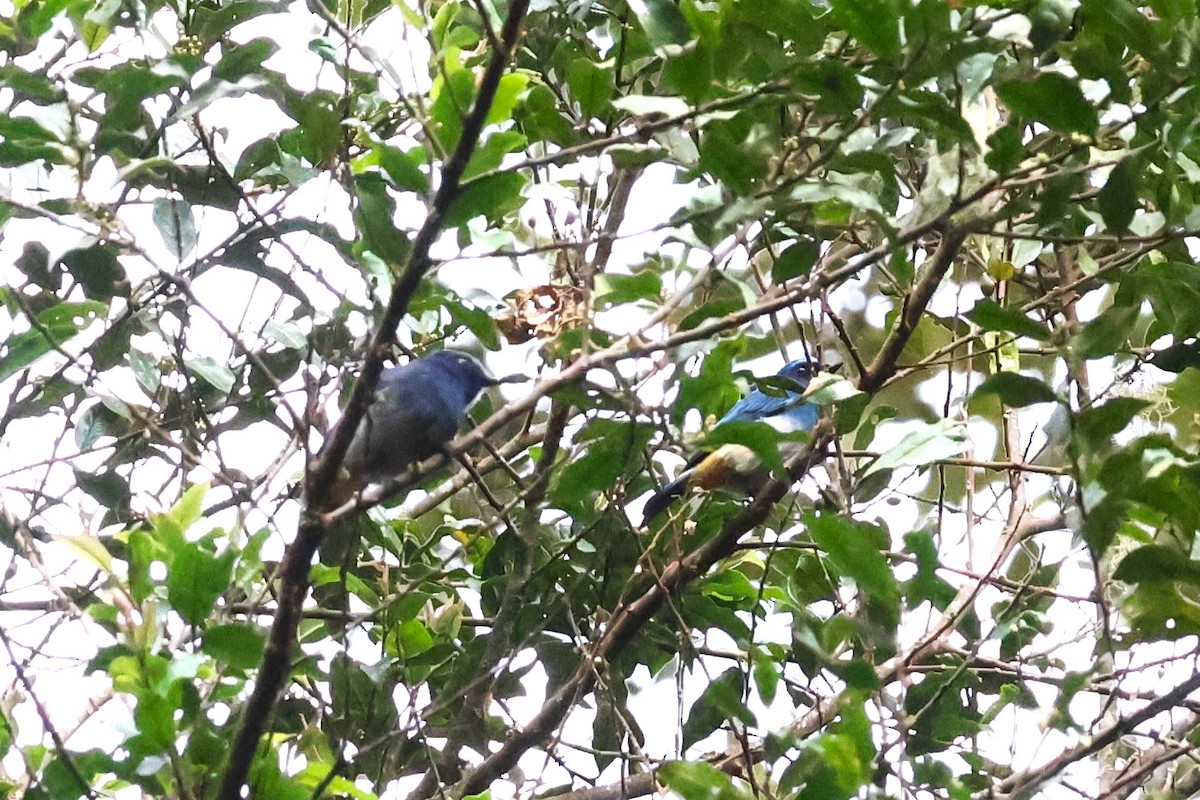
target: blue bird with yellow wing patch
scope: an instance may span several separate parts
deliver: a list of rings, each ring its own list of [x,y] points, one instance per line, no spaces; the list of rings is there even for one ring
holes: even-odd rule
[[[710,452],[697,454],[679,476],[654,494],[643,508],[643,525],[646,525],[668,508],[670,504],[690,490],[699,489],[708,490],[720,488],[746,494],[755,492],[769,478],[769,470],[751,448],[743,445],[726,443]],[[770,425],[781,434],[811,431],[819,419],[819,407],[802,399],[817,368],[816,363],[808,359],[799,359],[786,364],[777,374],[777,379],[771,382],[781,390],[772,394],[757,388],[736,404],[718,421],[717,426],[737,422],[762,422]],[[786,443],[785,459],[792,456],[802,445],[797,442]]]

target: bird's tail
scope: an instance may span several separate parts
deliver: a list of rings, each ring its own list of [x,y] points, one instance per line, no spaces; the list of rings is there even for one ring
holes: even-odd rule
[[[677,478],[669,483],[649,498],[643,509],[643,516],[642,527],[646,526],[656,517],[666,510],[669,505],[682,495],[686,491],[691,470],[689,469],[680,474]]]

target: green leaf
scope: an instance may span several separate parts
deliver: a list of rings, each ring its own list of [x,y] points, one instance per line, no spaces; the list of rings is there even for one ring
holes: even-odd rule
[[[257,140],[245,148],[240,155],[233,171],[233,177],[236,182],[252,178],[264,171],[269,167],[278,165],[282,162],[284,155],[277,140],[273,137]]]
[[[169,566],[167,585],[168,598],[173,608],[191,625],[201,625],[213,611],[216,599],[228,589],[235,555],[231,552],[219,557],[207,551],[199,543],[186,543],[177,550]]]
[[[1114,353],[1125,345],[1133,331],[1140,309],[1136,306],[1123,306],[1113,305],[1086,324],[1075,339],[1079,355],[1086,359],[1100,358]]]
[[[1176,343],[1157,351],[1149,360],[1156,368],[1173,373],[1180,373],[1190,367],[1200,369],[1200,341]]]
[[[215,78],[200,86],[191,94],[191,98],[169,117],[172,122],[184,121],[210,106],[218,100],[239,97],[267,86],[268,82],[259,73],[244,76],[233,82]]]
[[[415,148],[407,152],[403,152],[382,142],[375,142],[372,150],[376,156],[381,167],[398,188],[409,190],[424,195],[429,191],[429,179],[421,169],[425,154],[424,148]]]
[[[580,442],[586,444],[580,457],[558,470],[551,492],[556,501],[570,507],[580,507],[595,492],[606,493],[612,490],[618,478],[626,469],[635,468],[638,463],[636,459],[655,432],[651,426],[626,423],[610,419],[598,418],[590,421],[580,433]]]
[[[867,468],[862,477],[867,476],[885,469],[893,469],[903,466],[926,466],[940,460],[960,455],[969,446],[964,424],[945,419],[932,424],[922,423]]]
[[[266,230],[255,230],[232,244],[222,253],[220,266],[247,272],[272,284],[283,293],[296,300],[304,312],[312,314],[312,306],[307,295],[290,275],[266,262],[263,240],[267,235]],[[312,234],[335,246],[340,243],[324,225],[303,224],[300,220],[293,221],[283,220],[271,226],[275,236],[296,231]],[[198,275],[207,271],[207,266],[198,270]]]
[[[499,168],[508,154],[521,150],[527,143],[526,136],[516,131],[509,130],[496,132],[488,136],[475,150],[463,175],[464,182]]]
[[[89,301],[74,303],[59,303],[37,314],[38,325],[35,329],[10,336],[7,340],[0,342],[0,381],[32,364],[42,356],[64,345],[108,309],[103,303]]]
[[[853,579],[865,593],[892,607],[889,616],[894,621],[898,620],[899,590],[886,558],[879,548],[887,544],[887,534],[882,528],[838,515],[826,513],[809,513],[805,515],[805,524],[814,541],[825,551],[840,573]]]
[[[1118,234],[1127,230],[1139,206],[1138,189],[1139,169],[1133,158],[1126,158],[1113,167],[1105,184],[1097,196],[1098,207],[1108,230]]]
[[[814,240],[809,238],[800,238],[791,244],[777,256],[772,265],[772,281],[778,284],[784,283],[793,278],[809,274],[820,255],[818,243]]]
[[[134,721],[139,733],[147,739],[148,746],[155,750],[164,750],[172,746],[176,732],[174,720],[175,707],[165,698],[152,692],[145,692],[139,695],[137,706],[134,713]]]
[[[308,344],[308,339],[296,325],[270,319],[263,328],[263,335],[289,349],[298,350],[304,350]]]
[[[765,705],[772,705],[776,696],[778,687],[782,677],[780,666],[770,655],[760,648],[756,653],[753,668],[754,683],[760,698]]]
[[[511,212],[519,208],[523,201],[521,192],[525,184],[525,177],[516,173],[499,173],[477,179],[465,184],[458,198],[446,213],[445,224],[447,228],[454,228],[465,224],[473,218],[482,215],[491,223],[495,223]]]
[[[233,388],[237,379],[234,373],[227,365],[217,363],[214,359],[207,357],[187,361],[186,366],[189,371],[223,393],[229,393]]]
[[[254,75],[263,72],[262,63],[269,59],[279,51],[279,45],[269,39],[260,38],[223,49],[222,56],[213,69],[213,77],[232,82],[236,81],[247,75]]]
[[[434,640],[426,626],[419,619],[408,619],[399,626],[398,637],[399,651],[403,657],[412,658],[430,649],[434,644]]]
[[[189,487],[183,494],[179,501],[169,510],[152,518],[156,532],[164,534],[159,543],[170,550],[183,542],[183,533],[203,517],[203,500],[209,487],[204,482]]]
[[[41,70],[26,71],[10,63],[0,66],[0,85],[12,90],[16,98],[32,101],[44,105],[62,102],[65,98],[63,89],[48,78]]]
[[[98,537],[87,533],[83,534],[56,537],[58,541],[66,544],[73,550],[108,574],[112,574],[112,555]]]
[[[1121,431],[1142,411],[1152,404],[1147,400],[1133,397],[1117,397],[1109,400],[1103,404],[1080,412],[1075,419],[1075,430],[1082,438],[1093,446],[1105,444]]]
[[[462,132],[462,122],[475,99],[476,89],[475,76],[471,71],[463,67],[456,52],[450,51],[445,55],[442,74],[435,80],[431,93],[433,101],[430,107],[431,117],[436,124],[437,136],[442,148],[446,152],[454,152]]]
[[[804,395],[808,402],[821,406],[840,403],[866,396],[852,382],[843,376],[831,371],[824,371],[813,377]]]
[[[683,743],[685,750],[709,736],[727,721],[739,721],[746,724],[753,724],[753,716],[742,700],[745,689],[745,673],[739,668],[731,668],[714,678],[692,705],[682,729]]]
[[[661,299],[662,287],[662,275],[652,270],[644,270],[631,275],[603,273],[596,277],[596,302],[598,307],[604,308],[634,303],[641,301],[657,302]]]
[[[1112,576],[1117,580],[1133,583],[1150,583],[1166,581],[1182,581],[1193,585],[1200,584],[1200,564],[1189,559],[1183,554],[1174,549],[1159,545],[1145,545],[1132,551],[1121,560]]]
[[[65,164],[69,162],[68,150],[53,130],[30,118],[14,116],[10,115],[0,115],[0,164],[15,167],[44,160],[47,164]]]
[[[762,422],[736,421],[722,423],[708,432],[703,441],[703,449],[711,451],[722,445],[728,445],[749,450],[778,477],[782,478],[786,477],[785,463],[780,451],[781,436],[777,430],[767,423]]]
[[[365,173],[355,177],[354,184],[358,204],[357,219],[362,236],[363,246],[393,267],[403,264],[409,250],[409,242],[407,236],[397,228],[394,221],[395,203],[388,191],[381,176],[375,173]]]
[[[692,39],[693,34],[689,23],[676,5],[670,0],[630,0],[629,5],[652,46],[658,49],[668,45],[683,45]]]
[[[1012,81],[997,84],[995,88],[997,93],[1013,112],[1022,117],[1042,122],[1052,129],[1087,134],[1094,134],[1099,124],[1098,115],[1094,105],[1085,98],[1077,83],[1059,73],[1041,73],[1032,82]]]
[[[985,158],[985,163],[992,169],[1001,174],[1005,174],[1013,170],[1020,162],[1025,152],[1021,136],[1020,126],[1015,123],[1011,123],[998,129],[988,137],[987,142],[989,150]]]
[[[892,0],[832,0],[831,5],[835,20],[860,42],[881,58],[888,59],[896,58],[900,53],[900,35],[899,31],[900,13],[898,4]]]
[[[204,631],[202,649],[206,653],[216,659],[236,669],[251,669],[259,665],[266,640],[266,631],[256,626],[244,623],[211,626]]]
[[[987,378],[974,392],[975,398],[995,394],[1004,405],[1019,408],[1039,403],[1056,402],[1059,398],[1052,388],[1042,380],[1012,372],[999,372]]]
[[[496,125],[510,120],[522,94],[527,90],[531,76],[525,72],[509,72],[501,77],[485,120],[485,125]]]
[[[657,772],[657,780],[686,800],[749,800],[751,795],[734,784],[730,776],[705,761],[688,762],[682,761],[670,761],[661,765]]]
[[[96,474],[73,470],[78,488],[90,495],[107,511],[106,518],[114,517],[127,519],[132,501],[132,493],[127,480],[114,470],[106,470]]]
[[[987,298],[980,300],[967,316],[977,325],[984,330],[1003,331],[1044,341],[1051,338],[1052,333],[1047,326],[1032,319],[1023,312],[1002,306]]]
[[[702,581],[700,591],[705,595],[721,602],[746,607],[758,598],[759,589],[743,573],[736,569],[726,569]]]
[[[945,609],[953,599],[956,593],[955,589],[936,573],[940,566],[936,544],[933,536],[930,532],[922,530],[908,533],[904,536],[905,550],[914,555],[916,559],[917,572],[903,587],[908,606],[914,608],[927,600],[939,609]]]
[[[154,201],[153,206],[152,218],[168,248],[177,259],[181,260],[192,250],[196,243],[196,232],[192,208],[187,202],[173,198],[159,198]]]
[[[128,433],[130,429],[129,420],[118,413],[102,402],[88,407],[78,419],[75,424],[74,438],[77,446],[82,450],[90,449],[101,438],[105,436],[118,437]]]
[[[198,36],[206,45],[214,43],[239,24],[264,14],[283,11],[277,3],[264,0],[235,0],[235,2],[224,4],[200,5],[192,13],[189,35]]]
[[[585,117],[598,117],[607,113],[607,107],[615,91],[614,77],[611,67],[607,69],[586,57],[579,57],[569,63],[566,70],[567,84],[571,91],[571,95],[578,103]]]

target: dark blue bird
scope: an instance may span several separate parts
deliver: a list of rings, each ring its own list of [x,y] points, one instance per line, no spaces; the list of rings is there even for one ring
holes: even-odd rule
[[[332,492],[335,502],[342,504],[367,484],[382,482],[397,475],[410,465],[435,455],[454,437],[468,410],[483,389],[501,382],[488,374],[475,358],[455,351],[438,351],[404,365],[390,368],[382,373],[372,402],[360,422],[343,461],[346,472]]]
[[[664,511],[675,500],[691,489],[727,489],[750,495],[763,484],[770,472],[750,447],[734,444],[724,444],[711,452],[697,454],[679,476],[653,495],[643,507],[643,525],[647,524]],[[819,408],[801,398],[818,366],[808,359],[797,359],[786,364],[776,375],[790,386],[783,393],[771,394],[756,389],[737,403],[718,421],[717,426],[731,422],[766,422],[782,434],[812,430],[819,418]]]

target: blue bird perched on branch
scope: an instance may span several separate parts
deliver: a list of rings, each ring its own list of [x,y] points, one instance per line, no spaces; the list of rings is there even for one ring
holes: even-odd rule
[[[647,525],[675,500],[691,489],[706,489],[723,488],[746,494],[754,493],[766,480],[770,472],[751,448],[736,444],[723,444],[713,451],[696,454],[677,478],[652,495],[643,508],[643,526]],[[774,395],[757,388],[738,402],[718,421],[717,426],[733,422],[765,422],[782,434],[811,431],[819,419],[819,407],[803,400],[803,395],[817,369],[816,363],[806,358],[789,362],[776,375],[787,388]]]
[[[403,365],[387,369],[382,373],[372,402],[359,424],[345,454],[343,465],[345,471],[331,493],[334,503],[340,506],[368,484],[383,482],[397,475],[410,465],[435,455],[454,437],[469,409],[484,388],[503,382],[488,374],[480,362],[467,354],[446,350],[433,353]]]

